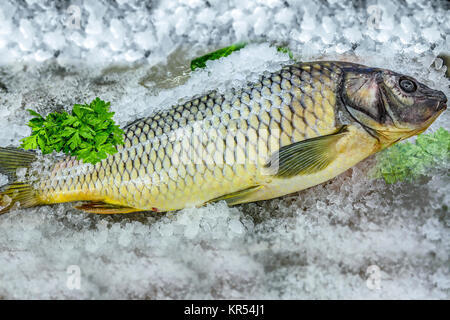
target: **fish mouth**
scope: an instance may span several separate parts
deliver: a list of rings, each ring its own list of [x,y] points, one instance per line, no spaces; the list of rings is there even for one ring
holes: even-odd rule
[[[437,111],[442,111],[446,109],[447,109],[447,107],[446,102],[442,101],[438,103],[437,107]]]
[[[421,128],[416,131],[413,135],[419,134],[425,131],[439,116],[443,111],[447,108],[446,101],[439,101],[437,105],[435,114],[428,119]]]
[[[399,141],[404,140],[412,136],[417,135],[424,132],[439,116],[443,111],[447,109],[446,98],[445,101],[441,101],[437,102],[435,109],[436,111],[425,121],[422,124],[419,128],[402,128],[395,126],[384,129],[373,129],[376,135],[376,138],[379,139],[381,138],[387,141],[391,140],[390,141],[389,146]],[[395,136],[400,134],[402,136],[394,139],[389,136]],[[365,128],[367,132],[367,127],[362,124]]]

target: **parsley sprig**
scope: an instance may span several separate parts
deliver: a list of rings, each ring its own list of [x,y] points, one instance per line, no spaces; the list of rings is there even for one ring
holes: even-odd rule
[[[431,168],[445,165],[450,159],[450,132],[441,127],[433,133],[422,134],[418,135],[415,143],[405,142],[397,144],[383,151],[377,155],[377,163],[374,169],[373,174],[375,178],[383,178],[389,185],[398,181],[411,181],[418,177],[427,173]]]
[[[190,67],[192,71],[196,70],[198,68],[206,68],[206,62],[212,60],[216,60],[229,55],[233,52],[242,49],[248,44],[244,42],[240,42],[227,47],[222,48],[204,55],[200,57],[198,57],[191,61]],[[284,53],[289,55],[290,59],[293,59],[293,55],[290,49],[287,47],[278,46],[277,51]]]
[[[237,51],[245,47],[246,43],[244,42],[240,42],[242,43],[237,43],[227,47],[219,49],[197,58],[191,61],[190,67],[192,71],[193,71],[198,68],[205,68],[206,66],[206,62],[212,60],[216,60],[227,56],[231,54],[232,52]]]
[[[28,110],[33,117],[28,124],[32,129],[32,135],[21,140],[22,144],[21,147],[25,149],[41,149],[44,154],[61,151],[69,155],[76,156],[78,160],[83,160],[83,162],[94,164],[106,158],[108,154],[113,154],[117,152],[116,145],[124,145],[123,131],[112,119],[114,112],[109,112],[110,102],[105,102],[97,97],[89,104],[82,105],[78,104],[73,105],[72,114],[65,112],[60,113],[56,112],[51,113],[45,118],[38,113],[32,110]]]

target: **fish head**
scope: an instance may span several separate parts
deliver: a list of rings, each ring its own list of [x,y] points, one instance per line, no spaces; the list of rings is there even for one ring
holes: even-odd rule
[[[355,121],[361,124],[368,132],[379,140],[382,148],[387,147],[399,141],[420,133],[427,129],[437,117],[446,109],[447,98],[442,91],[434,90],[424,84],[409,76],[404,75],[385,69],[352,67],[348,67],[344,74],[342,99],[347,110]]]

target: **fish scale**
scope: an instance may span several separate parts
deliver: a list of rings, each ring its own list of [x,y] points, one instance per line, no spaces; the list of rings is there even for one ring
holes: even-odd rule
[[[87,201],[76,208],[95,213],[123,213],[147,210],[167,211],[202,205],[206,203],[224,200],[230,205],[274,198],[314,186],[333,178],[369,156],[397,142],[422,132],[446,109],[447,97],[440,91],[434,90],[410,77],[389,70],[369,67],[352,63],[323,61],[288,65],[273,73],[264,72],[256,82],[221,93],[213,91],[158,112],[149,117],[137,120],[124,128],[124,145],[118,147],[118,152],[95,165],[81,163],[72,157],[61,160],[47,158],[37,161],[33,153],[0,147],[0,171],[13,181],[0,191],[0,213],[7,212],[18,203],[24,207],[46,204],[75,201]],[[26,175],[20,174],[22,167],[31,169]]]
[[[213,91],[182,104],[158,112],[150,117],[137,120],[124,128],[126,144],[118,147],[118,152],[94,166],[69,158],[55,165],[52,176],[42,179],[38,188],[41,199],[46,203],[81,200],[97,200],[115,204],[122,204],[143,210],[156,210],[165,211],[199,205],[221,196],[249,187],[261,178],[260,168],[273,152],[286,145],[333,132],[335,128],[335,90],[342,70],[332,62],[291,64],[274,73],[265,72],[257,81],[240,88],[234,88],[223,94]]]

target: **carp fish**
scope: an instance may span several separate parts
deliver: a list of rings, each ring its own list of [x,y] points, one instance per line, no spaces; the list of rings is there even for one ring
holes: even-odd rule
[[[223,92],[211,91],[128,124],[124,129],[125,145],[117,147],[117,153],[94,165],[78,161],[73,157],[59,158],[36,161],[36,155],[19,149],[0,148],[0,172],[7,175],[10,181],[0,193],[0,214],[18,207],[24,208],[66,202],[79,202],[77,208],[92,213],[124,213],[142,211],[155,211],[162,212],[203,205],[207,203],[224,200],[230,205],[275,198],[317,185],[335,177],[369,156],[397,142],[422,132],[446,109],[447,99],[443,92],[432,89],[412,78],[389,70],[345,62],[328,61],[289,64],[274,73],[265,72],[254,82]],[[21,168],[27,168],[26,173],[18,174]]]

